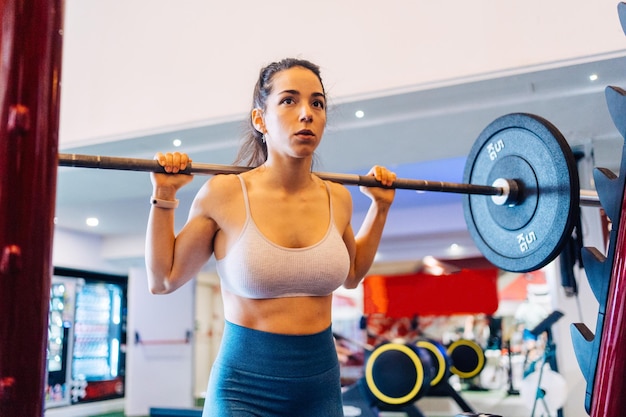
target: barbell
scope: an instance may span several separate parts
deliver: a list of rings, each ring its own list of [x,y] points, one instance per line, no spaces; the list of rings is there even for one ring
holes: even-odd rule
[[[465,166],[463,183],[457,183],[416,179],[396,179],[391,187],[385,187],[371,176],[318,172],[314,173],[322,179],[349,185],[454,193],[463,194],[464,215],[470,234],[481,253],[498,268],[514,272],[525,272],[541,268],[556,258],[571,235],[579,212],[579,205],[600,206],[597,192],[580,190],[575,158],[566,140],[556,127],[542,117],[526,113],[512,113],[497,118],[482,131],[472,147]],[[58,162],[59,166],[70,167],[156,172],[165,172],[156,160],[60,153]],[[249,167],[191,162],[181,173],[199,175],[238,174],[253,169]]]

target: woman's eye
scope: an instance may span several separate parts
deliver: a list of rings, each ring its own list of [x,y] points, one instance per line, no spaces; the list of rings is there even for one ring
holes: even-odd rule
[[[325,108],[325,103],[321,101],[315,101],[313,104],[314,106],[322,109]]]
[[[282,100],[282,103],[285,104],[293,104],[294,102],[295,101],[291,98],[286,98]]]

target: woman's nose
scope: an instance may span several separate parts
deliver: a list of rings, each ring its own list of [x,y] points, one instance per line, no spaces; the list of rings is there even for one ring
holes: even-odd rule
[[[304,122],[311,122],[312,120],[312,112],[309,106],[303,105],[301,109],[301,111],[300,120]]]

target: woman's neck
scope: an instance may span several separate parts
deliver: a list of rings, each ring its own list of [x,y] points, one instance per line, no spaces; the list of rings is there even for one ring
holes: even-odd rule
[[[292,159],[288,160],[284,160],[268,159],[264,164],[259,167],[259,172],[264,174],[268,180],[277,186],[292,190],[299,189],[310,186],[313,181],[311,173],[311,158],[301,159]]]

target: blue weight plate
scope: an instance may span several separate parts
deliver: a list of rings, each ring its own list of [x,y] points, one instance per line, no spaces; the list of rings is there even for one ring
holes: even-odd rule
[[[579,182],[575,159],[566,140],[554,125],[539,116],[522,113],[516,113],[503,116],[495,120],[482,131],[468,155],[464,173],[464,183],[480,185],[492,185],[497,178],[514,179],[520,186],[520,199],[515,205],[496,205],[491,197],[480,195],[465,195],[463,201],[465,218],[470,234],[481,253],[498,268],[514,272],[525,272],[538,269],[546,265],[559,255],[566,240],[572,233],[579,210]]]

